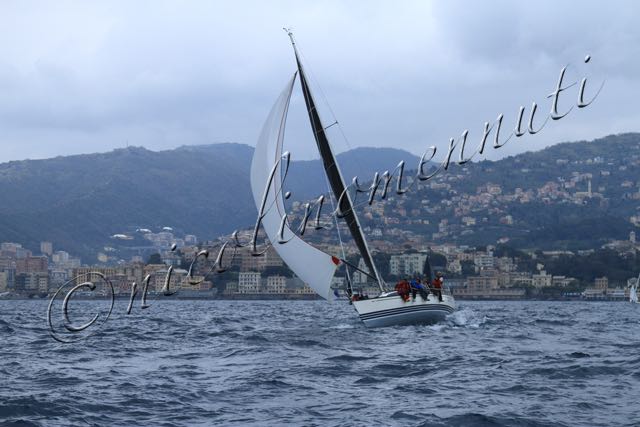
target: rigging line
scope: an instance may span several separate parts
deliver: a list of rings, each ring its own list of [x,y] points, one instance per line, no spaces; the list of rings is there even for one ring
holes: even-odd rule
[[[369,268],[378,279],[378,284],[381,291],[384,291],[383,281],[378,273],[374,263],[364,235],[359,225],[357,217],[354,210],[350,209],[349,216],[354,216],[353,220],[348,223],[352,235]],[[322,122],[320,115],[317,109],[313,109],[315,106],[306,78],[303,78],[301,62],[300,57],[305,57],[296,48],[296,60],[301,73],[301,83],[303,87],[303,92],[314,131]],[[318,138],[316,133],[316,139],[323,158],[327,157],[326,153],[323,154],[323,150],[329,153],[330,157],[334,156],[331,149],[331,145],[328,139],[322,131],[322,138]],[[335,172],[335,176],[328,176],[334,190],[338,189],[335,194],[344,191],[340,188],[345,186],[339,168]],[[320,86],[321,85],[317,85],[327,105],[329,105]],[[293,36],[289,34],[292,39],[293,44]],[[335,119],[335,114],[331,111],[334,117]]]
[[[342,262],[356,270],[361,273],[365,275],[374,280],[377,280],[377,278],[371,274],[357,267],[353,264],[349,262],[345,259],[341,259]]]
[[[318,82],[312,70],[308,68],[306,70],[311,79],[314,83],[314,85],[319,91],[322,99],[324,103],[328,109],[335,123],[333,124],[337,124],[343,139],[345,142],[349,150],[354,150],[350,143],[338,121],[336,116],[328,100],[323,91],[321,86]],[[298,45],[298,51],[304,62],[309,63],[303,53]]]
[[[331,215],[334,217],[335,223],[336,228],[340,244],[343,259],[346,259],[346,255],[342,238],[341,239],[341,234],[337,215]],[[331,192],[330,185],[327,177],[325,173],[325,183],[326,183],[330,201],[333,210],[335,213],[335,206]],[[351,283],[351,278],[349,273],[349,269],[345,266],[345,271],[347,276],[347,280]]]

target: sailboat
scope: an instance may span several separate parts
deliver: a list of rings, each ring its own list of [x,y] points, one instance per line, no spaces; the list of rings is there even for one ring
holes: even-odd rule
[[[640,287],[640,274],[634,283],[630,285],[629,297],[631,303],[638,303],[638,299],[637,290],[639,285]]]
[[[455,310],[455,301],[452,295],[442,291],[442,300],[431,293],[424,298],[417,294],[413,300],[406,301],[395,291],[389,291],[375,264],[349,193],[345,191],[346,185],[326,133],[326,128],[321,119],[305,73],[292,32],[286,30],[293,46],[297,69],[274,104],[264,124],[257,143],[251,167],[251,183],[254,200],[261,215],[262,227],[277,253],[294,273],[324,299],[333,300],[334,294],[331,284],[337,268],[342,265],[358,270],[377,283],[379,290],[378,296],[351,301],[364,325],[371,327],[438,322]],[[286,215],[283,198],[285,193],[282,188],[282,159],[289,154],[283,151],[283,143],[289,106],[296,79],[299,80],[313,133],[330,189],[337,202],[339,211],[343,213],[343,218],[368,271],[359,269],[341,257],[327,253],[302,240],[283,219]]]

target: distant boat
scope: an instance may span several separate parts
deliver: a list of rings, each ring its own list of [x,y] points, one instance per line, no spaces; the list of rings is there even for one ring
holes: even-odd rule
[[[639,275],[635,282],[630,287],[629,297],[631,303],[638,303],[638,297],[637,293],[638,287],[640,284],[640,275]]]
[[[262,129],[253,157],[251,171],[251,183],[254,200],[259,211],[266,210],[262,223],[265,232],[280,256],[294,272],[318,294],[329,301],[334,295],[331,283],[336,270],[340,265],[359,271],[374,280],[380,289],[376,297],[353,301],[353,306],[366,326],[385,326],[401,324],[432,323],[442,320],[455,310],[455,301],[452,295],[443,293],[442,302],[432,294],[424,299],[419,295],[412,301],[405,302],[398,292],[388,290],[387,286],[376,267],[350,196],[345,190],[346,186],[325,132],[327,128],[321,120],[303,68],[293,35],[288,31],[294,51],[297,69],[275,103]],[[364,271],[349,263],[342,257],[325,253],[302,240],[285,224],[281,226],[282,218],[286,215],[283,198],[281,165],[274,166],[283,158],[283,143],[288,110],[296,76],[299,78],[311,126],[329,184],[336,201],[340,201],[340,209],[353,239],[368,271]],[[279,237],[288,242],[279,245]],[[264,190],[271,179],[269,191]],[[351,289],[348,285],[347,291],[351,297]]]
[[[112,239],[125,240],[131,240],[134,238],[125,234],[115,234],[111,236]]]

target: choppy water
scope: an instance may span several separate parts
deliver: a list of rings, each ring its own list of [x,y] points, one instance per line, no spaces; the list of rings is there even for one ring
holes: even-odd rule
[[[440,325],[365,329],[349,305],[315,302],[167,301],[125,317],[126,302],[117,301],[113,317],[100,333],[84,342],[70,345],[58,344],[49,337],[45,325],[46,301],[0,301],[0,424],[9,425],[291,425],[552,426],[640,426],[640,305],[625,303],[539,302],[461,302],[459,311]]]

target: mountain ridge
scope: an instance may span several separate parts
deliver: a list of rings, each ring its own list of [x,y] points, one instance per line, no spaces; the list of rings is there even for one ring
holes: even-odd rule
[[[142,147],[120,148],[107,153],[83,154],[33,160],[13,161],[0,164],[0,193],[7,202],[0,204],[0,241],[16,241],[37,251],[39,241],[52,241],[55,247],[76,254],[96,253],[100,248],[109,244],[109,236],[137,227],[148,228],[171,226],[182,232],[209,239],[251,225],[255,220],[256,212],[250,190],[249,171],[253,148],[245,144],[223,143],[192,146],[182,146],[172,150],[152,151]],[[296,197],[314,197],[319,176],[323,176],[320,160],[304,161],[302,167],[294,160],[288,180]],[[347,173],[380,167],[392,152],[398,157],[411,157],[411,153],[393,149],[364,149],[357,153],[360,161],[351,165],[348,159],[343,167]]]
[[[221,143],[193,146],[183,146],[170,150],[154,151],[141,147],[120,148],[107,153],[84,154],[35,160],[13,161],[0,164],[0,190],[5,202],[0,205],[0,241],[16,241],[37,252],[39,241],[52,241],[55,248],[79,255],[89,263],[92,254],[111,244],[109,236],[141,228],[161,228],[169,225],[179,233],[196,235],[202,239],[210,239],[253,224],[257,215],[250,189],[249,172],[253,150],[252,146],[236,143]],[[585,141],[559,143],[538,151],[523,153],[496,161],[484,160],[468,164],[469,174],[454,185],[454,193],[439,193],[429,190],[424,194],[408,195],[408,203],[418,206],[421,198],[426,197],[436,202],[457,193],[475,193],[478,186],[491,182],[502,185],[505,192],[550,181],[559,170],[569,174],[569,166],[579,172],[599,170],[600,165],[576,164],[584,158],[605,158],[613,153],[622,157],[640,144],[640,133],[626,133]],[[406,176],[410,176],[419,160],[417,156],[400,149],[362,147],[337,155],[346,183],[357,175],[363,186],[377,172],[392,171],[401,159],[405,161]],[[292,192],[291,200],[306,201],[328,191],[320,160],[293,161],[284,187]],[[614,198],[609,202],[614,219],[628,214],[634,206]],[[438,175],[444,177],[463,167],[452,164],[451,170]],[[545,214],[548,230],[558,229]],[[530,227],[543,227],[538,218]],[[626,193],[614,192],[617,197]]]

